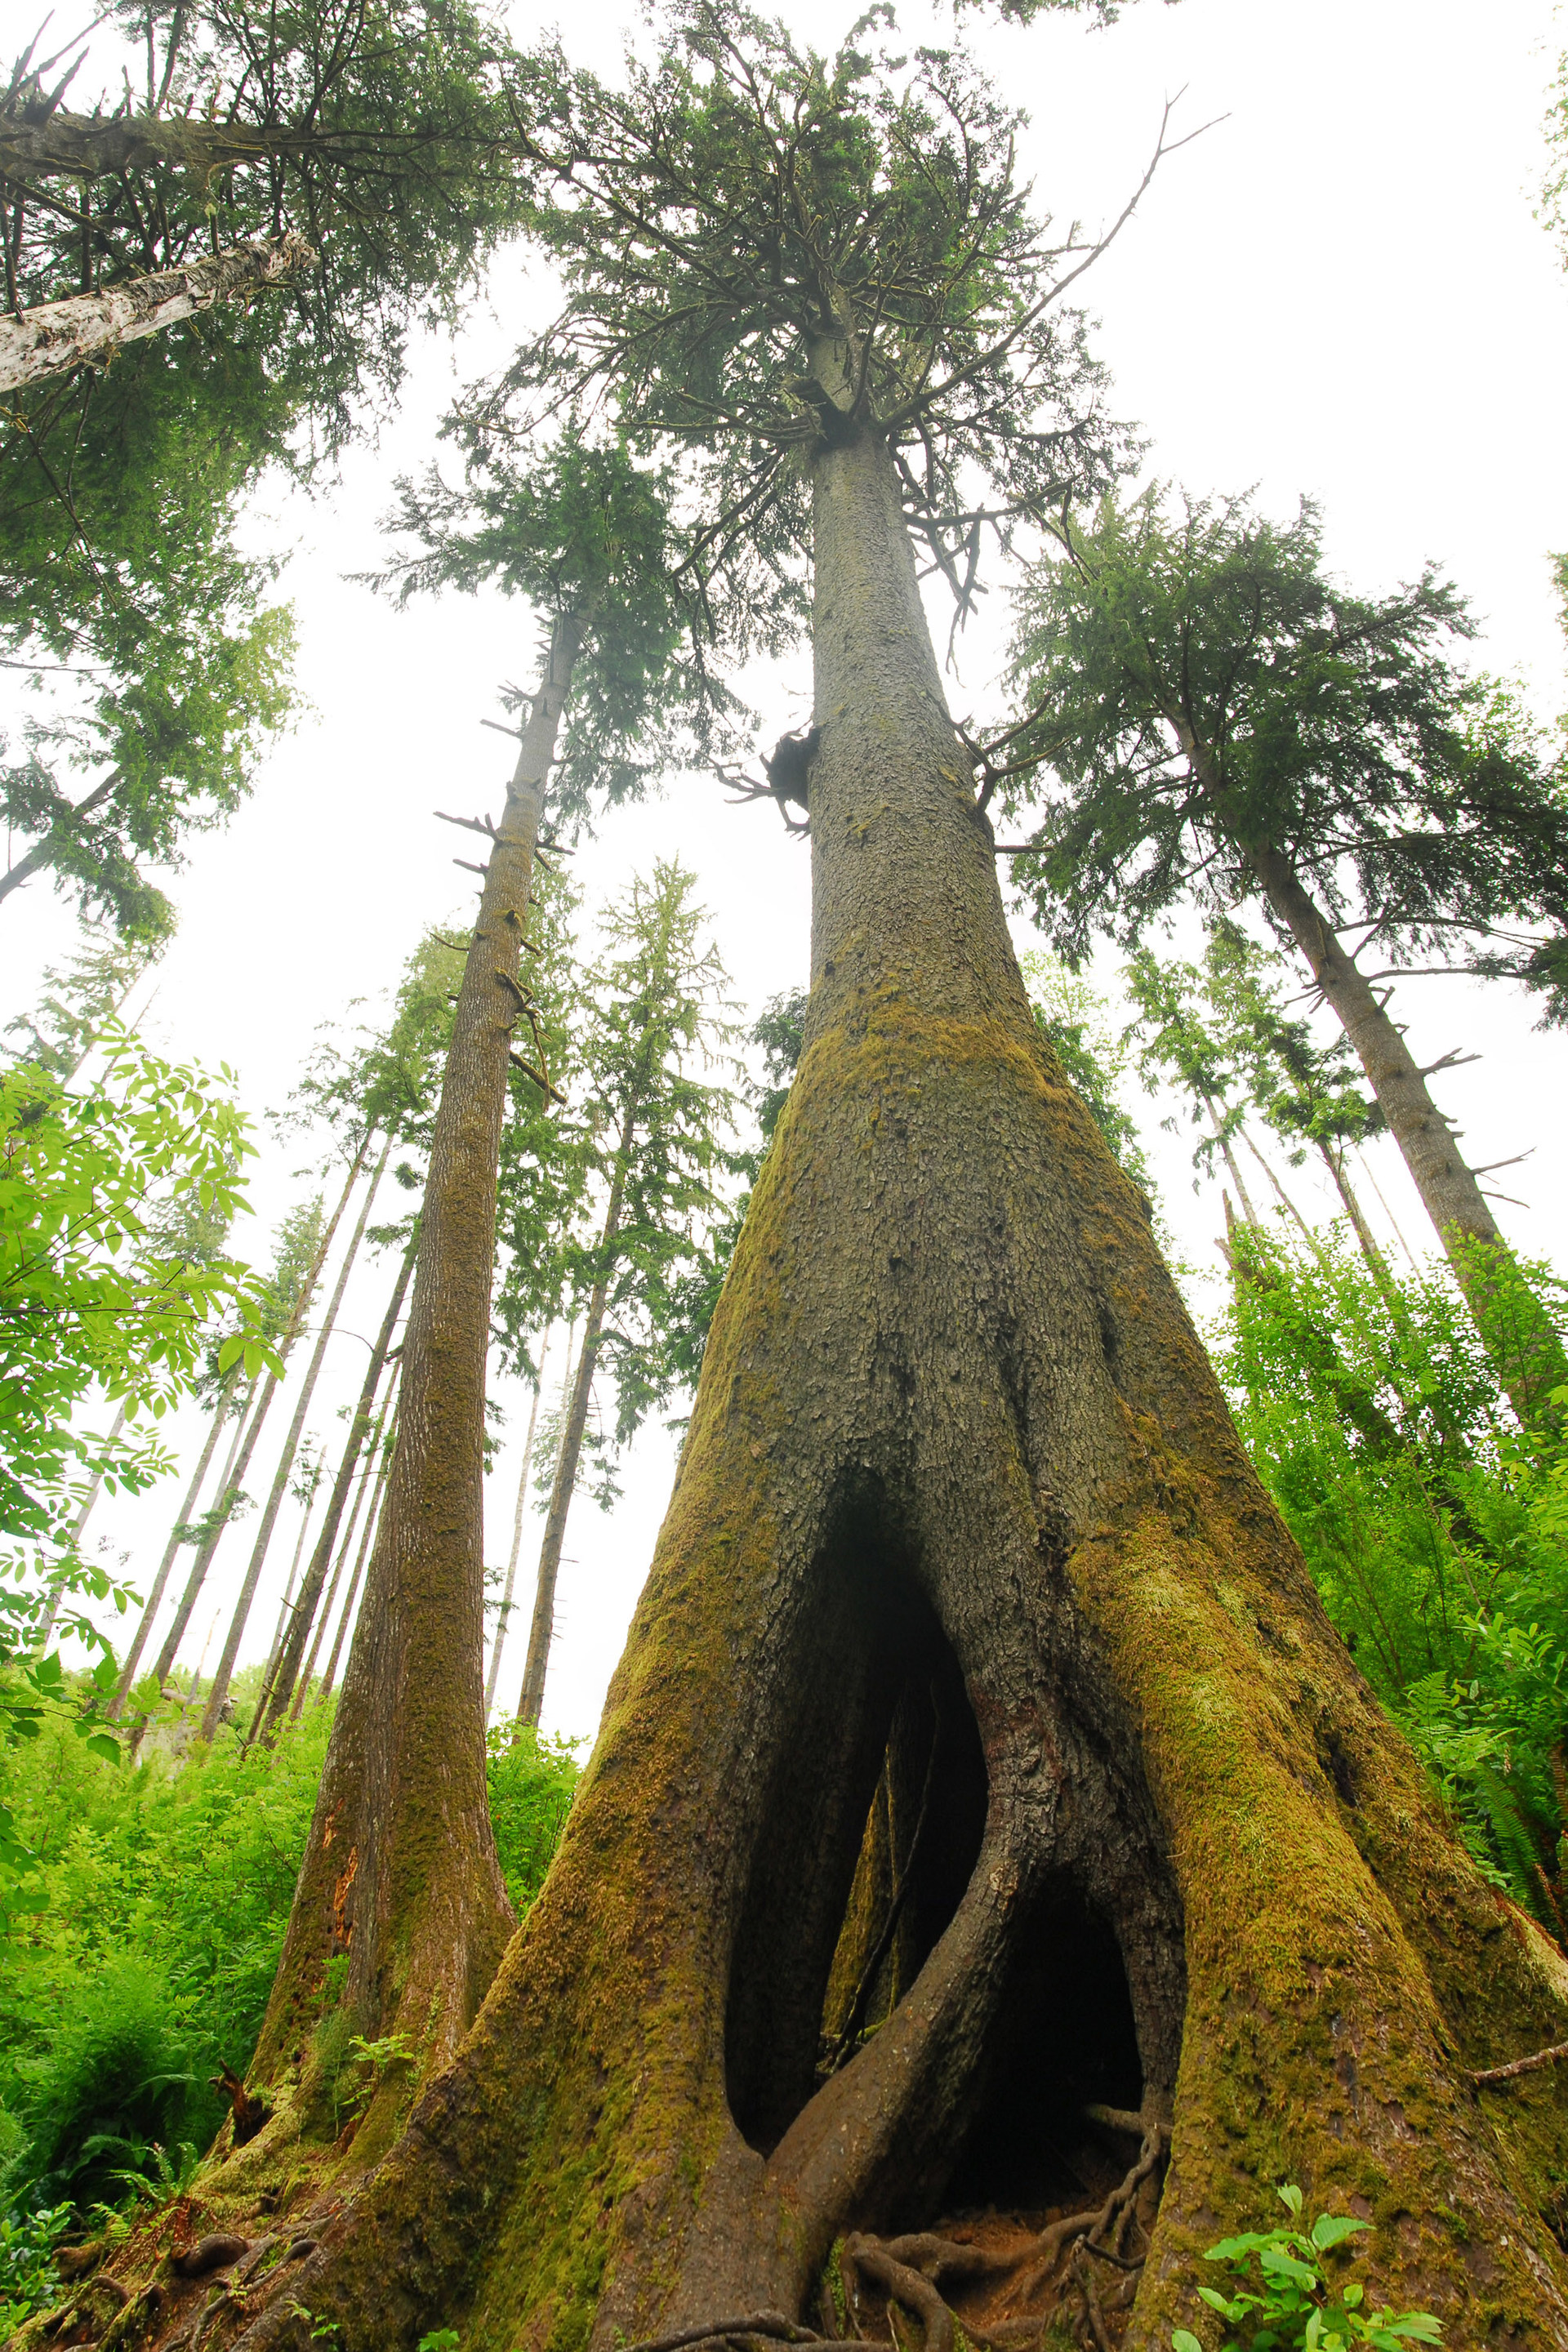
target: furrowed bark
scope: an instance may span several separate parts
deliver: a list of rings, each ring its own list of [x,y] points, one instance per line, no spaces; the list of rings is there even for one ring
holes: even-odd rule
[[[401,1315],[417,1250],[417,1228],[401,1262],[383,1323],[377,1336],[339,1465],[326,1513],[299,1596],[288,1616],[287,1627],[268,1683],[258,1700],[254,1738],[268,1738],[288,1711],[333,1554],[342,1517],[373,1417],[374,1398]]]
[[[209,1743],[216,1736],[238,1651],[300,1439],[305,1420],[378,1188],[393,1147],[389,1135],[374,1169],[302,1382],[240,1591],[237,1596],[199,1735]],[[342,1197],[321,1256],[322,1265],[352,1185],[352,1178]],[[368,1149],[368,1136],[356,1156],[353,1173],[356,1178]]]
[[[348,1952],[342,2003],[364,2037],[404,2036],[419,2078],[448,2061],[472,2021],[513,1924],[489,1826],[484,1750],[482,1445],[500,1144],[534,848],[555,740],[583,627],[567,616],[557,621],[486,872],[478,920],[458,994],[431,1154],[407,1331],[403,1344],[398,1440],[286,1942],[253,2069],[258,2082],[274,2081],[320,2013],[328,1959]],[[378,2094],[354,2143],[358,2163],[394,2128],[409,2069]]]
[[[539,1564],[528,1651],[518,1709],[518,1721],[538,1727],[553,1628],[554,1601],[565,1529],[577,1475],[614,1263],[614,1249],[623,1211],[626,1177],[636,1128],[637,1105],[634,1097],[624,1116],[608,1204],[598,1244],[599,1267],[584,1319],[584,1339],[561,1440]]]
[[[1247,848],[1246,855],[1277,919],[1291,932],[1322,993],[1354,1048],[1516,1411],[1526,1425],[1548,1413],[1552,1391],[1568,1382],[1568,1360],[1549,1324],[1532,1301],[1474,1173],[1459,1153],[1450,1124],[1440,1113],[1401,1031],[1284,856],[1268,844]]]
[[[242,1372],[237,1361],[227,1373],[212,1414],[204,1447],[169,1538],[138,1627],[125,1657],[116,1688],[106,1712],[110,1720],[117,1719],[133,1684],[142,1650],[154,1624],[180,1545],[182,1528],[190,1523],[226,1418]]]
[[[220,171],[265,160],[307,154],[327,143],[308,131],[209,121],[200,116],[164,116],[127,113],[109,117],[79,115],[62,109],[36,122],[0,115],[0,173],[23,183],[57,175],[89,181],[113,173],[171,163],[207,179]]]
[[[494,1706],[501,1657],[510,1620],[526,1513],[532,1452],[542,1386],[543,1369],[551,1334],[547,1327],[542,1345],[538,1377],[535,1381],[517,1490],[510,1550],[486,1685],[485,1705],[487,1723]]]
[[[181,267],[123,280],[104,290],[37,306],[23,313],[0,313],[0,392],[17,390],[88,364],[105,365],[123,344],[146,338],[226,301],[245,301],[259,290],[308,268],[317,257],[302,238],[291,232],[271,242],[248,241]]]
[[[556,1860],[454,2063],[429,2084],[404,2135],[239,2339],[247,2352],[308,2352],[312,2327],[353,2352],[410,2352],[426,2330],[458,2327],[466,2352],[604,2350],[749,2313],[816,2314],[822,2263],[840,2233],[926,2230],[945,2211],[1027,2202],[1052,2138],[1093,2107],[1172,2126],[1170,2163],[1123,2347],[1146,2352],[1210,2318],[1194,2295],[1216,2234],[1266,2225],[1270,2181],[1300,2181],[1310,2206],[1366,2210],[1372,2296],[1436,2309],[1456,2341],[1521,2347],[1568,2333],[1568,2270],[1542,2208],[1568,2160],[1568,2090],[1545,2069],[1482,2113],[1468,2072],[1565,2038],[1568,1969],[1543,1935],[1481,1882],[1409,1749],[1372,1700],[1244,1453],[1138,1198],[1035,1028],[1004,919],[989,834],[943,700],[885,446],[848,432],[814,459],[817,755],[810,775],[814,975],[805,1051],[716,1313],[668,1517]],[[895,1720],[927,1692],[944,1738],[913,1893],[918,1973],[880,2030],[826,2082],[817,2077],[825,2005]]]

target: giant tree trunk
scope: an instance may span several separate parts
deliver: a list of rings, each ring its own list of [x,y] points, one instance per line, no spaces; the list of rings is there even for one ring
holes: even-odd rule
[[[253,2069],[258,2080],[274,2080],[321,2011],[328,1959],[348,1953],[342,2002],[366,2039],[403,2036],[420,2076],[447,2061],[472,2022],[513,1924],[489,1826],[484,1749],[482,1495],[484,1410],[500,1143],[533,855],[549,765],[580,639],[578,624],[558,620],[490,856],[460,990],[435,1129],[402,1371],[399,1432],[382,1517],[281,1959]],[[361,2157],[392,2126],[407,2071],[377,2098],[358,2134]]]
[[[1246,853],[1276,918],[1290,930],[1326,1001],[1351,1040],[1520,1419],[1528,1424],[1547,1411],[1552,1390],[1568,1381],[1568,1358],[1525,1286],[1474,1173],[1458,1149],[1451,1124],[1439,1110],[1400,1029],[1283,855],[1266,844]]]
[[[539,1563],[527,1655],[518,1709],[519,1722],[539,1725],[554,1620],[554,1601],[566,1525],[576,1481],[604,1324],[637,1111],[635,1097],[624,1115],[606,1213],[598,1244],[598,1268],[584,1319],[584,1339],[562,1432]]]
[[[817,753],[810,785],[815,909],[808,1041],[716,1314],[670,1511],[558,1856],[455,2063],[427,2089],[403,2138],[238,2340],[307,2352],[313,2326],[349,2352],[410,2352],[424,2330],[458,2326],[465,2352],[610,2347],[749,2313],[817,2314],[820,2271],[839,2231],[919,2229],[968,2205],[1037,2210],[1065,2194],[1051,2150],[1091,2142],[1090,2102],[1172,2126],[1170,2163],[1125,2346],[1167,2347],[1173,2322],[1211,2328],[1193,2293],[1205,2247],[1237,2224],[1267,2226],[1276,2179],[1372,2215],[1371,2272],[1398,2301],[1436,2306],[1459,2343],[1556,2344],[1568,2329],[1568,2268],[1540,2210],[1568,2159],[1568,2086],[1551,2069],[1478,2099],[1465,2070],[1568,2038],[1568,1971],[1543,1936],[1486,1886],[1321,1611],[1300,1557],[1247,1461],[1137,1196],[1035,1030],[1005,922],[989,839],[943,700],[885,448],[860,436],[814,460]],[[892,1725],[924,1698],[939,1728],[931,1817],[917,1859],[918,1975],[881,2030],[826,2082],[817,2074],[826,1996]]]

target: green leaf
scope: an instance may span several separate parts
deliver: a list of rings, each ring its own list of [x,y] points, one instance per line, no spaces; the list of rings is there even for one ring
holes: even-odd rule
[[[1284,2184],[1278,2187],[1277,2193],[1280,2200],[1294,2216],[1299,2216],[1302,2209],[1303,2194],[1300,2188],[1294,2184]]]
[[[1313,2245],[1321,2251],[1326,2251],[1355,2234],[1366,2231],[1370,2224],[1351,2217],[1322,2214],[1313,2223],[1310,2234]]]
[[[1172,2342],[1173,2352],[1204,2352],[1204,2348],[1199,2339],[1187,2329],[1178,2328],[1173,2332]]]

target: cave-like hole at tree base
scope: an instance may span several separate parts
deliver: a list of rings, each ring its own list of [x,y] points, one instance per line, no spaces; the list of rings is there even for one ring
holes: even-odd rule
[[[791,1731],[774,1762],[735,1948],[726,2020],[727,2088],[733,2120],[752,2147],[769,2153],[826,2076],[907,1990],[963,1900],[983,1839],[989,1788],[980,1740],[957,1661],[911,1570],[868,1513],[819,1560],[796,1633]],[[888,1938],[882,1935],[900,1880],[906,1880]]]

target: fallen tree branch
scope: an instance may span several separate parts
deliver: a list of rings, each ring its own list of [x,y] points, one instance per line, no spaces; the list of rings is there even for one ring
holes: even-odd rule
[[[18,316],[0,314],[0,391],[11,391],[71,371],[83,364],[105,364],[121,345],[153,335],[170,325],[227,300],[243,299],[255,291],[309,267],[317,258],[313,249],[294,232],[271,241],[247,241],[184,267],[131,278],[100,292],[80,295],[34,307]]]

